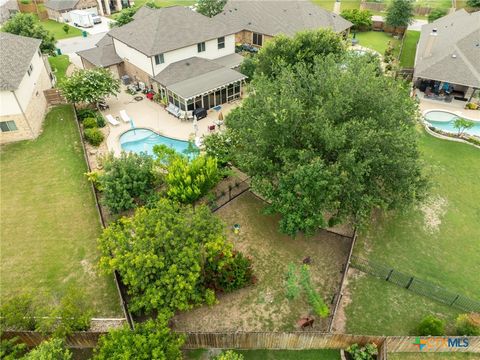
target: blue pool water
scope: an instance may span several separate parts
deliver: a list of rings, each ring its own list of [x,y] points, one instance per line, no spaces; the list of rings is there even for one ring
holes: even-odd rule
[[[427,122],[432,126],[443,131],[453,133],[458,133],[458,130],[454,128],[454,121],[460,117],[450,112],[442,111],[437,111],[436,110],[425,113],[424,117]],[[474,127],[465,131],[465,133],[472,135],[480,136],[480,121],[475,121]]]
[[[140,128],[129,130],[120,136],[120,143],[122,150],[129,152],[141,153],[145,153],[149,155],[153,155],[153,146],[160,144],[166,145],[181,154],[186,154],[189,146],[188,141],[184,141],[162,136],[148,129]]]

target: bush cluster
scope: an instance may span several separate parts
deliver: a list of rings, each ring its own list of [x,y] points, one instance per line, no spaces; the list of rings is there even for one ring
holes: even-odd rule
[[[104,136],[102,132],[97,128],[89,128],[84,130],[84,135],[87,142],[91,145],[97,147],[101,144],[104,139]]]
[[[305,292],[306,292],[308,300],[313,309],[316,314],[322,318],[328,317],[330,313],[329,307],[325,303],[324,301],[316,291],[311,283],[310,271],[308,265],[303,265],[301,269],[301,283]]]
[[[349,353],[353,360],[372,360],[376,359],[376,355],[378,354],[378,350],[376,345],[372,343],[373,344],[366,344],[366,345],[362,347],[358,344],[353,344],[345,350]]]
[[[221,253],[215,257],[213,261],[206,263],[205,278],[206,287],[225,292],[230,292],[251,284],[255,281],[253,274],[252,263],[251,258],[244,256],[241,252],[233,251],[230,258],[226,257],[224,253]]]

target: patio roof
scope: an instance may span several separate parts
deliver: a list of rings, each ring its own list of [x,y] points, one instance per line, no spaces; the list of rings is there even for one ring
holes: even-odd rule
[[[212,60],[212,61],[222,66],[229,68],[234,68],[239,66],[242,62],[244,58],[241,54],[234,53],[215,59]]]
[[[196,57],[187,59],[170,64],[153,79],[183,98],[188,99],[204,94],[235,82],[243,80],[248,77],[236,71],[221,65],[214,61]]]
[[[100,46],[85,50],[77,52],[77,56],[78,55],[94,65],[100,67],[107,67],[112,65],[121,63],[123,60],[119,57],[114,48],[113,44],[109,45]]]

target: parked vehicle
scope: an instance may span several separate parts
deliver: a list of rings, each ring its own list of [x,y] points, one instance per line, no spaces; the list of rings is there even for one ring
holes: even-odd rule
[[[94,24],[98,24],[102,23],[102,18],[98,15],[92,15],[92,19]]]
[[[93,15],[90,13],[83,10],[74,10],[69,13],[71,20],[72,23],[76,26],[86,28],[93,27],[94,25],[93,19]]]

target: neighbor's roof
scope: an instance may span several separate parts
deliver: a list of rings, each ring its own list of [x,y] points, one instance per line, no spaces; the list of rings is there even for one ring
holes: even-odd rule
[[[326,28],[331,29],[336,32],[341,32],[351,27],[352,23],[335,14],[323,9],[307,0],[287,0],[261,1],[231,0],[227,2],[223,11],[214,17],[229,25],[234,32],[242,30],[247,30],[273,36],[282,33],[289,36],[293,36],[297,32],[303,30]]]
[[[34,55],[37,51],[41,43],[41,40],[12,34],[4,32],[0,32],[0,42],[1,46],[0,57],[0,90],[14,90],[18,88],[31,62]]]
[[[169,65],[154,78],[158,82],[185,99],[188,99],[203,94],[220,87],[234,82],[246,79],[246,76],[234,70],[225,67],[218,64],[213,61],[196,57],[191,58],[176,62]]]
[[[211,60],[214,62],[222,66],[229,68],[233,68],[237,67],[241,64],[244,59],[245,58],[241,55],[237,53],[233,53],[219,58],[213,59]]]
[[[109,45],[99,46],[89,49],[77,52],[77,56],[78,55],[88,61],[94,65],[98,67],[107,67],[112,65],[121,63],[123,60],[119,57],[114,48],[113,44]]]
[[[44,6],[50,9],[55,10],[61,10],[59,11],[74,9],[77,4],[80,0],[49,0],[44,3]]]
[[[107,34],[106,34],[94,45],[98,47],[100,46],[111,45],[113,45],[113,39]]]
[[[233,33],[223,22],[210,18],[195,12],[189,8],[178,6],[149,10],[145,10],[139,9],[143,12],[131,22],[123,26],[111,30],[108,34],[114,38],[143,53],[148,56],[151,56],[199,43]]]
[[[468,13],[463,9],[451,14],[443,17],[429,24],[423,26],[416,53],[414,76],[417,77],[449,82],[450,83],[480,88],[480,11],[473,13]],[[430,54],[426,53],[427,45],[433,39]],[[437,29],[437,35],[430,35],[433,29]]]

